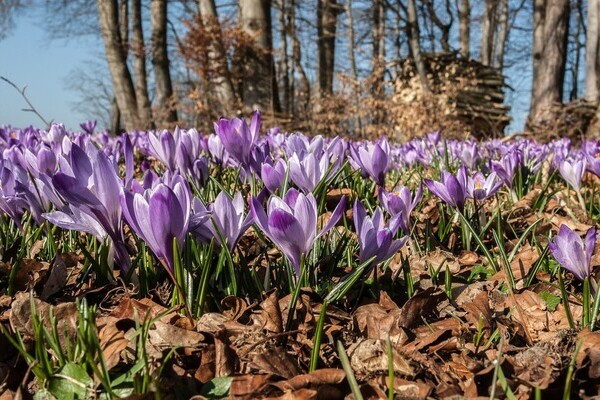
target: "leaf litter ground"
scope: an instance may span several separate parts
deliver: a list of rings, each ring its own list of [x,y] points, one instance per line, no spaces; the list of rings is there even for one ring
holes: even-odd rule
[[[76,338],[81,313],[75,300],[85,298],[89,305],[95,305],[98,351],[102,353],[106,370],[115,376],[137,363],[142,345],[147,368],[157,375],[147,395],[128,398],[154,398],[158,392],[162,398],[306,399],[356,399],[335,343],[342,343],[352,371],[364,399],[391,398],[404,399],[448,398],[559,398],[566,393],[581,398],[598,396],[600,372],[600,333],[569,329],[567,310],[575,321],[581,320],[582,302],[579,296],[570,294],[568,310],[562,302],[560,289],[537,264],[540,254],[530,244],[520,245],[510,263],[510,272],[515,282],[514,289],[507,285],[506,269],[494,273],[484,258],[474,251],[460,251],[457,255],[441,244],[436,249],[421,257],[407,245],[384,269],[373,272],[351,290],[342,301],[326,308],[317,369],[308,371],[323,298],[308,288],[301,291],[289,329],[285,330],[292,295],[282,296],[274,289],[253,302],[235,296],[214,300],[223,312],[207,312],[195,321],[168,307],[171,286],[157,287],[152,296],[139,298],[131,287],[114,284],[98,287],[92,281],[74,291],[74,278],[82,272],[81,258],[74,254],[60,254],[50,263],[35,261],[35,245],[15,276],[17,295],[0,297],[0,323],[23,336],[25,347],[33,349],[36,320],[52,331],[51,315],[58,322],[57,339],[64,349]],[[535,224],[534,235],[542,240],[564,223],[581,233],[589,227],[577,209],[567,210],[560,193],[550,198],[542,212],[533,209],[537,188],[518,202],[506,214],[511,228],[505,244],[508,251],[517,246],[516,234]],[[32,369],[2,334],[0,338],[0,381],[4,390],[0,399],[39,397],[42,390],[33,378]],[[78,397],[78,367],[69,364],[61,384],[72,382],[65,392]],[[438,209],[436,203],[424,206],[418,218],[420,225],[435,224]],[[403,266],[409,266],[416,291],[408,299]],[[139,341],[139,325],[143,320],[151,320],[143,340]],[[582,293],[576,281],[567,282],[569,293]],[[594,267],[600,264],[599,251],[591,260]],[[242,240],[250,244],[255,240],[250,232]],[[451,286],[445,285],[444,274],[452,275]],[[495,244],[491,241],[484,244],[494,250]],[[63,393],[57,383],[54,393]],[[98,397],[84,391],[83,397]],[[11,272],[5,264],[2,273]]]

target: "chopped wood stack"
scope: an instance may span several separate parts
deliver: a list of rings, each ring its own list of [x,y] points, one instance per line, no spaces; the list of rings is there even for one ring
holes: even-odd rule
[[[496,69],[482,64],[476,61],[463,58],[456,53],[428,53],[422,54],[429,85],[433,93],[429,94],[424,93],[412,59],[400,60],[399,71],[396,82],[396,90],[393,99],[399,105],[404,104],[412,109],[411,115],[398,128],[407,137],[426,133],[427,130],[442,130],[447,136],[462,137],[470,135],[480,138],[501,137],[512,118],[508,115],[510,107],[504,104],[506,83],[503,75]],[[424,131],[411,133],[411,124]],[[415,120],[420,118],[424,119],[423,124]]]
[[[535,124],[528,121],[526,130],[530,132],[535,139],[541,142],[548,142],[557,138],[568,137],[577,142],[585,138],[589,139],[596,135],[588,130],[597,110],[598,105],[583,99],[578,99],[571,102],[563,104],[555,104],[548,109],[543,111],[545,118],[539,118]]]

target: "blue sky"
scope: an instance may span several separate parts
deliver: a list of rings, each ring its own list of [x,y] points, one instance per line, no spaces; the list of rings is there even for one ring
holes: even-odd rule
[[[0,41],[0,54],[2,58],[0,65],[0,76],[6,77],[20,87],[27,86],[26,93],[32,103],[46,119],[64,123],[69,128],[77,128],[86,118],[73,109],[73,103],[77,101],[79,94],[67,88],[68,77],[75,67],[80,66],[99,52],[104,52],[101,43],[94,44],[91,40],[48,40],[46,31],[40,26],[39,17],[24,15],[16,18],[15,28],[6,39]],[[18,127],[32,125],[42,127],[42,121],[32,113],[20,111],[28,106],[18,92],[5,82],[0,81],[0,125],[8,124]]]

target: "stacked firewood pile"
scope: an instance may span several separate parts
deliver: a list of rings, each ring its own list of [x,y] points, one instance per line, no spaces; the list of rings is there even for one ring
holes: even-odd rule
[[[558,103],[543,111],[545,118],[538,118],[535,123],[529,121],[525,129],[539,142],[548,142],[555,139],[566,137],[578,142],[584,138],[591,138],[597,136],[597,132],[591,132],[590,127],[595,115],[598,105],[583,99],[578,99],[571,102],[562,104]]]
[[[503,75],[494,68],[482,64],[476,61],[463,58],[455,53],[422,54],[431,93],[425,93],[412,59],[407,59],[400,61],[393,100],[400,112],[397,119],[397,129],[404,137],[413,137],[429,131],[440,130],[447,136],[454,137],[473,136],[479,138],[501,137],[511,118],[508,114],[510,107],[504,104],[506,84]]]

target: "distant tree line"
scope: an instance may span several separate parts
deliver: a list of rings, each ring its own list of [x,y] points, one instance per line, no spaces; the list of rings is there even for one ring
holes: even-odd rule
[[[553,118],[552,106],[581,98],[596,108],[596,116],[590,130],[599,131],[600,69],[599,34],[600,0],[249,0],[227,1],[201,0],[0,0],[0,34],[8,32],[15,14],[34,6],[42,6],[47,14],[47,29],[55,36],[94,35],[102,40],[112,90],[101,90],[111,101],[110,129],[114,131],[171,127],[176,123],[209,127],[206,123],[221,115],[243,114],[258,108],[269,118],[291,128],[329,130],[320,122],[342,114],[351,122],[344,129],[360,131],[368,123],[385,128],[403,60],[411,61],[423,93],[436,92],[426,62],[430,54],[443,52],[477,60],[482,66],[490,66],[505,74],[524,60],[531,63],[530,125]],[[98,79],[88,79],[100,90]],[[82,92],[94,90],[81,83]],[[349,110],[368,110],[360,115]]]

